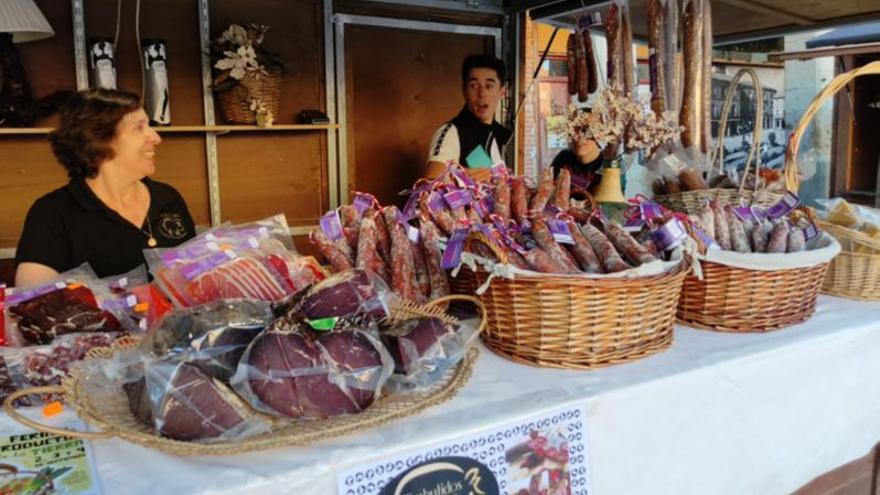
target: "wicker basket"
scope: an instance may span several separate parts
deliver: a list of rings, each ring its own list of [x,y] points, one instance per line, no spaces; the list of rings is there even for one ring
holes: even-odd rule
[[[659,275],[634,278],[598,278],[555,276],[550,274],[518,275],[512,280],[499,277],[493,277],[487,289],[480,297],[487,311],[488,325],[482,336],[485,344],[496,353],[518,362],[545,367],[580,369],[590,369],[631,361],[666,349],[672,342],[675,309],[686,270],[685,264],[681,263],[674,269]],[[490,274],[481,269],[474,273],[477,285],[485,284]]]
[[[279,68],[267,68],[267,74],[251,71],[247,71],[239,82],[226,91],[216,91],[219,109],[224,122],[232,124],[257,124],[256,112],[251,109],[251,100],[255,98],[261,98],[266,107],[277,118],[280,106],[283,70]]]
[[[783,193],[758,188],[757,176],[761,166],[760,147],[763,130],[762,119],[756,119],[753,134],[752,144],[739,188],[712,188],[655,196],[656,201],[674,211],[680,211],[695,215],[704,207],[707,201],[713,200],[722,205],[730,204],[737,206],[743,204],[767,207],[776,203],[783,197]],[[763,115],[763,91],[757,73],[749,68],[739,69],[732,80],[727,92],[720,119],[718,143],[709,160],[711,172],[717,161],[719,169],[723,168],[724,138],[727,134],[727,117],[732,105],[733,96],[742,77],[748,75],[753,81],[756,92],[756,115]],[[750,191],[744,188],[746,183],[753,162],[756,177],[754,189]]]
[[[822,290],[827,293],[854,299],[875,301],[880,299],[880,243],[857,231],[819,220],[819,225],[840,241],[844,249],[831,263]],[[880,74],[880,62],[873,62],[857,69],[837,75],[814,99],[806,111],[790,139],[790,143],[786,155],[786,163],[796,163],[801,138],[814,116],[825,102],[842,89],[848,86],[855,78],[865,75],[873,75]],[[847,247],[854,243],[867,248],[866,253],[854,252]],[[796,181],[798,175],[794,174],[790,179]]]
[[[869,301],[880,301],[880,240],[876,240],[859,231],[841,226],[822,220],[818,220],[819,227],[835,237],[843,247],[842,251],[831,263],[821,291],[833,295],[854,299]],[[859,252],[854,251],[853,246],[857,247]]]
[[[470,350],[462,361],[427,391],[381,397],[364,411],[356,415],[342,416],[321,420],[281,422],[269,432],[233,442],[202,443],[179,441],[159,436],[136,419],[131,412],[126,394],[120,389],[113,392],[111,400],[96,400],[85,391],[88,377],[79,375],[76,371],[58,387],[39,387],[17,391],[9,396],[3,403],[4,411],[15,420],[36,430],[58,435],[94,440],[115,437],[168,453],[180,455],[228,455],[291,446],[299,446],[380,426],[419,412],[453,398],[470,377],[479,352],[475,348]],[[63,393],[67,404],[73,406],[82,419],[101,430],[97,432],[84,432],[47,426],[20,415],[11,404],[21,396],[42,393]],[[462,296],[447,296],[420,307],[409,304],[391,309],[395,317],[439,316],[446,304],[459,301],[469,301],[483,309],[477,298]],[[132,338],[113,348],[92,349],[87,359],[110,358],[117,350],[134,347],[138,341]],[[484,313],[477,331],[484,330],[486,322]]]
[[[692,327],[735,333],[766,332],[804,321],[813,314],[817,298],[829,263],[823,263],[813,267],[770,271],[750,270],[702,260],[703,280],[691,275],[686,278],[678,305],[677,316],[680,321]]]

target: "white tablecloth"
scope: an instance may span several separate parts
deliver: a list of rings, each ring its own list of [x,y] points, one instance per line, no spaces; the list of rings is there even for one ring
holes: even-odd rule
[[[567,405],[582,405],[587,411],[593,492],[598,495],[656,493],[696,494],[789,493],[816,476],[866,454],[880,437],[880,305],[821,296],[816,314],[808,322],[770,334],[732,335],[676,327],[674,344],[667,352],[636,362],[588,372],[540,369],[509,362],[484,349],[470,383],[450,402],[385,427],[303,448],[291,448],[237,456],[192,458],[170,456],[118,440],[93,442],[102,488],[109,494],[197,493],[214,494],[253,493],[320,495],[336,494],[336,471],[388,456]],[[21,430],[0,414],[0,433],[8,434]]]

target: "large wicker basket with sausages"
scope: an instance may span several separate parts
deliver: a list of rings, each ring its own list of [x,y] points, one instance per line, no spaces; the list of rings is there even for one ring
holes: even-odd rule
[[[672,344],[676,307],[687,268],[685,263],[681,262],[656,275],[633,277],[598,278],[582,275],[518,274],[511,279],[493,275],[481,267],[473,272],[474,284],[485,290],[479,296],[486,309],[487,326],[482,335],[484,343],[493,351],[517,362],[546,367],[574,369],[590,369],[626,362],[660,352]],[[499,260],[504,263],[505,253],[496,251]],[[462,272],[471,270],[462,266]]]

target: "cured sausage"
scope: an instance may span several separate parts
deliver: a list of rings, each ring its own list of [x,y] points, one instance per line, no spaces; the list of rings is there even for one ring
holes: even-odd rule
[[[576,32],[574,36],[575,40],[576,58],[576,77],[578,101],[583,102],[587,101],[588,95],[588,89],[589,73],[586,50],[579,32]]]
[[[586,239],[574,221],[569,221],[568,223],[574,242],[569,248],[579,263],[582,270],[589,273],[602,273],[602,267],[594,250],[591,245]]]
[[[620,14],[621,26],[620,33],[621,55],[623,59],[621,65],[623,72],[622,77],[624,94],[631,98],[635,96],[636,89],[635,80],[635,61],[629,4],[625,3],[620,9]]]
[[[787,223],[784,221],[780,221],[773,226],[772,230],[771,230],[766,252],[769,253],[786,253],[788,246],[789,228]]]
[[[546,223],[543,219],[537,219],[533,222],[532,231],[533,235],[539,246],[557,262],[563,269],[562,273],[578,273],[580,270],[576,263],[572,261],[569,254],[558,244]]]
[[[568,92],[571,96],[577,93],[577,56],[576,54],[578,38],[576,32],[569,35],[567,42],[567,58],[568,80]]]
[[[702,80],[702,106],[700,116],[702,120],[701,125],[701,137],[700,142],[702,154],[708,153],[711,139],[711,115],[712,93],[712,47],[713,43],[712,22],[710,0],[702,0],[702,72],[701,76]]]
[[[752,244],[753,252],[758,253],[763,253],[767,251],[768,233],[764,223],[760,221],[756,221],[750,235]]]
[[[666,110],[678,112],[680,95],[680,67],[678,57],[679,17],[678,0],[662,0],[663,17],[660,22],[664,29],[664,40],[662,45],[665,53],[663,57],[664,63],[662,67],[665,74],[666,94]]]
[[[722,250],[732,250],[732,246],[730,236],[730,228],[729,221],[725,213],[723,208],[713,205],[715,234],[714,239],[718,243]]]
[[[616,3],[612,3],[609,9],[607,17],[604,24],[607,47],[607,66],[608,83],[609,87],[614,88],[623,89],[622,86],[621,48],[620,37],[620,17],[618,7]]]
[[[398,211],[396,207],[390,206],[383,210],[386,225],[390,233],[391,245],[391,260],[390,265],[391,269],[392,289],[402,298],[415,302],[422,302],[423,298],[417,285],[415,268],[410,241],[405,232],[402,225],[397,221]]]
[[[702,115],[699,111],[700,107],[701,79],[702,65],[700,49],[701,45],[701,26],[699,13],[700,9],[698,3],[702,0],[685,0],[684,13],[684,42],[683,49],[685,76],[684,81],[684,93],[678,122],[684,127],[681,137],[683,147],[687,148],[695,146],[699,143],[700,132],[699,120]]]
[[[530,266],[532,270],[545,273],[565,273],[565,268],[554,260],[555,259],[538,246],[528,251],[523,256]]]
[[[651,93],[651,106],[656,115],[660,116],[666,109],[665,58],[666,52],[664,44],[665,40],[662,23],[663,17],[663,8],[661,0],[647,0],[648,30],[649,56],[649,69]]]
[[[790,253],[804,251],[806,248],[806,240],[804,232],[801,228],[793,227],[790,232],[788,236],[787,245],[787,252]]]
[[[511,216],[519,225],[523,224],[528,214],[528,208],[527,187],[523,177],[513,177],[511,184],[512,191],[511,202]]]
[[[599,259],[605,273],[613,273],[628,269],[631,266],[622,259],[611,242],[600,230],[588,223],[581,226],[581,232],[591,245]]]
[[[410,247],[412,254],[415,269],[417,286],[422,295],[426,298],[430,297],[431,291],[431,283],[424,252],[421,242],[413,242],[410,238]]]
[[[567,211],[570,206],[571,182],[571,176],[570,171],[566,168],[562,168],[559,173],[556,179],[555,190],[553,205],[562,211]]]
[[[544,210],[550,198],[554,191],[554,187],[553,172],[552,168],[548,167],[541,171],[540,178],[536,194],[532,199],[529,209],[531,214],[541,214]]]
[[[442,250],[440,244],[440,233],[436,225],[426,216],[422,215],[420,218],[420,228],[422,248],[425,254],[425,263],[430,281],[430,299],[434,299],[448,295],[450,292],[448,276],[445,271],[441,268]]]
[[[501,218],[506,225],[511,217],[511,190],[510,185],[506,179],[500,179],[495,186],[494,193],[494,203],[493,212]]]
[[[340,272],[349,269],[353,267],[353,259],[340,249],[339,243],[331,241],[320,229],[313,229],[310,234],[310,241],[329,262],[334,272]]]
[[[749,253],[751,250],[749,239],[746,235],[744,226],[741,220],[735,213],[731,205],[725,205],[724,208],[726,218],[727,218],[730,230],[730,240],[732,249],[737,252],[742,253]]]
[[[652,255],[640,244],[619,224],[613,221],[608,221],[605,225],[605,233],[616,249],[632,262],[636,264],[642,264],[651,262],[657,259]]]
[[[356,268],[363,270],[368,270],[379,275],[388,285],[391,281],[387,266],[378,253],[377,248],[377,241],[376,224],[372,218],[367,217],[361,220],[357,253]]]
[[[588,77],[587,84],[587,93],[591,94],[597,91],[598,87],[598,77],[596,60],[589,29],[583,29],[580,34],[580,40],[584,47],[586,59]]]

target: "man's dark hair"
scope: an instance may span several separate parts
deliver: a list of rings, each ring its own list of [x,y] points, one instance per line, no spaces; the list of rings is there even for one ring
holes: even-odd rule
[[[506,67],[504,62],[500,59],[494,56],[486,54],[473,54],[466,57],[463,62],[461,71],[462,85],[466,85],[468,80],[471,70],[477,68],[486,68],[495,70],[499,79],[500,84],[503,85],[506,83]]]
[[[113,158],[113,151],[110,145],[116,133],[117,127],[124,116],[140,108],[141,104],[138,96],[130,92],[104,89],[91,89],[81,91],[72,96],[60,113],[60,125],[49,136],[54,154],[72,179],[97,177],[99,166],[103,161]]]

